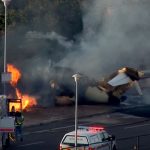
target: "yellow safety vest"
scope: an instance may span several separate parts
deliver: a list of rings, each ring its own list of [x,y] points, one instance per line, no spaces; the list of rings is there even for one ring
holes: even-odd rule
[[[23,116],[19,117],[16,117],[15,120],[15,125],[17,126],[21,126],[23,124],[24,118]]]

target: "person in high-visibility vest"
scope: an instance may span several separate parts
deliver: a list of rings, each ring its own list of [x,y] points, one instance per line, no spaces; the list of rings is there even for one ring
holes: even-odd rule
[[[22,126],[23,126],[24,118],[24,117],[21,112],[16,112],[15,119],[15,132],[16,140],[20,139],[20,141],[23,141]]]

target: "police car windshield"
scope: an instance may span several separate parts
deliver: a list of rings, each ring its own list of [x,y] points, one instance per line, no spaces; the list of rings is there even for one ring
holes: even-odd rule
[[[74,145],[75,141],[75,136],[73,135],[67,135],[64,139],[62,143],[65,144],[72,146]],[[77,139],[77,145],[79,146],[80,145],[85,146],[89,145],[88,141],[86,136],[78,136]]]

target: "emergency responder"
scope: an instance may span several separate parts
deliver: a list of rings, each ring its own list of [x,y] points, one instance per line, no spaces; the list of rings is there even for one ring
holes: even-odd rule
[[[23,140],[22,128],[24,120],[24,115],[23,117],[22,113],[17,111],[15,117],[15,132],[16,140],[20,139],[20,141],[24,141]]]

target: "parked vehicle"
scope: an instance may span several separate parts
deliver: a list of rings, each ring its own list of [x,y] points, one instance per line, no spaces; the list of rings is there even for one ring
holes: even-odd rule
[[[92,127],[80,126],[77,131],[77,150],[117,150],[116,143],[116,141],[115,136],[111,135],[102,127]],[[61,141],[59,150],[75,150],[75,131],[73,131],[64,135],[64,136]]]

